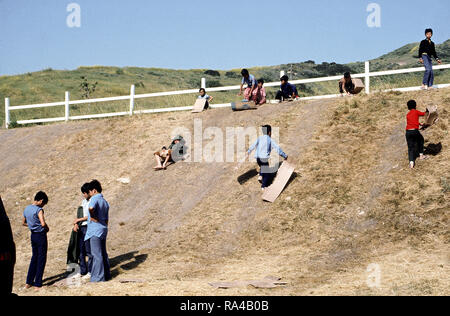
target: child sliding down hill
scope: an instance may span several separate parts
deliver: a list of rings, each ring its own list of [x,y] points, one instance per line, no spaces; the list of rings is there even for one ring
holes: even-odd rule
[[[247,159],[251,152],[256,149],[255,157],[260,168],[260,175],[259,180],[262,181],[262,188],[263,192],[269,185],[275,172],[269,167],[269,162],[270,156],[272,149],[275,149],[281,157],[282,156],[287,161],[288,157],[278,145],[271,137],[272,132],[272,128],[269,124],[262,127],[263,132],[263,136],[259,137],[255,143],[250,147],[247,153]]]
[[[157,166],[154,167],[155,170],[165,170],[168,166],[172,164],[180,161],[184,159],[185,151],[185,141],[182,136],[178,136],[173,139],[171,146],[170,144],[169,148],[164,146],[160,151],[154,153],[154,156],[157,163]]]

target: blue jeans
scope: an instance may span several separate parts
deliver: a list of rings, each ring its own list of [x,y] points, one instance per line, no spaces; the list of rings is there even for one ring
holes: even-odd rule
[[[423,61],[424,61],[424,65],[426,69],[423,80],[423,84],[429,87],[432,87],[434,83],[434,76],[432,60],[430,56],[426,55],[422,55]]]
[[[272,171],[269,166],[269,159],[263,159],[257,158],[257,162],[260,168],[260,175],[262,178],[262,188],[265,188],[270,186],[275,174]]]
[[[47,258],[48,243],[47,238],[47,233],[43,232],[43,233],[31,233],[32,256],[28,272],[26,284],[37,287],[42,287],[42,281],[45,267]]]
[[[90,240],[91,253],[93,258],[92,263],[91,282],[105,282],[111,279],[110,267],[108,255],[106,249],[106,237],[102,238],[97,237],[93,236]]]
[[[90,244],[90,240],[86,241],[84,241],[87,229],[87,226],[81,226],[79,231],[78,232],[78,242],[80,250],[80,255],[79,259],[80,265],[80,274],[84,276],[88,273],[91,273],[92,269],[92,257]],[[86,261],[86,255],[88,258],[87,264]]]

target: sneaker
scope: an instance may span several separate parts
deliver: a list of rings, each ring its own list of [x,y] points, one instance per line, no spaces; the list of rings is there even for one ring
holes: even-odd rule
[[[89,280],[91,277],[91,273],[87,273],[86,275],[82,276],[82,279],[85,280]]]
[[[410,169],[414,169],[415,165],[415,163],[411,161],[410,164]]]
[[[258,180],[261,184],[263,179],[262,177],[263,176],[260,176],[259,175]]]

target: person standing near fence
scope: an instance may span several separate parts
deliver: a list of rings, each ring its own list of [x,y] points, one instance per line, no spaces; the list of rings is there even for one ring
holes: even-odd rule
[[[434,42],[431,39],[433,35],[433,29],[426,29],[425,32],[426,38],[421,42],[419,50],[419,61],[424,64],[426,69],[423,80],[422,89],[427,90],[433,88],[434,82],[434,74],[433,70],[432,57],[436,59],[439,64],[441,64],[441,61],[437,55]]]

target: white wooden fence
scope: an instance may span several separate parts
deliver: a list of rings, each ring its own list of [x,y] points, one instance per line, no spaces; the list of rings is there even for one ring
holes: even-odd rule
[[[168,96],[199,93],[197,89],[135,95],[135,85],[131,85],[130,95],[124,96],[71,101],[69,92],[65,92],[65,100],[61,102],[28,105],[10,106],[10,98],[5,98],[5,127],[7,128],[11,125],[10,116],[10,111],[61,106],[65,106],[65,116],[63,117],[26,120],[20,120],[16,123],[20,125],[39,123],[44,123],[74,120],[91,119],[141,114],[192,110],[193,106],[183,107],[175,107],[135,111],[134,107],[136,99]],[[90,104],[95,103],[117,101],[123,100],[129,100],[129,111],[125,112],[120,112],[99,114],[78,116],[70,116],[70,105]],[[424,67],[375,72],[370,72],[370,67],[369,62],[365,62],[365,73],[351,75],[354,78],[365,78],[365,90],[368,95],[370,92],[370,79],[371,77],[401,74],[426,71]],[[342,76],[329,77],[295,80],[289,81],[293,84],[301,84],[334,81],[340,80]],[[239,90],[241,85],[231,86],[208,88],[208,92]],[[334,98],[339,96],[339,94],[325,95],[301,98],[303,100]],[[411,87],[409,88],[403,88],[387,90],[385,91],[413,91],[420,90],[420,87]],[[211,105],[211,108],[215,108],[230,107],[231,103],[219,104]],[[450,64],[434,66],[434,70],[446,69],[450,69]],[[279,82],[265,83],[265,87],[271,87],[280,86]],[[201,83],[201,87],[206,88],[206,79],[202,78]],[[450,87],[449,83],[435,86],[438,88]]]

